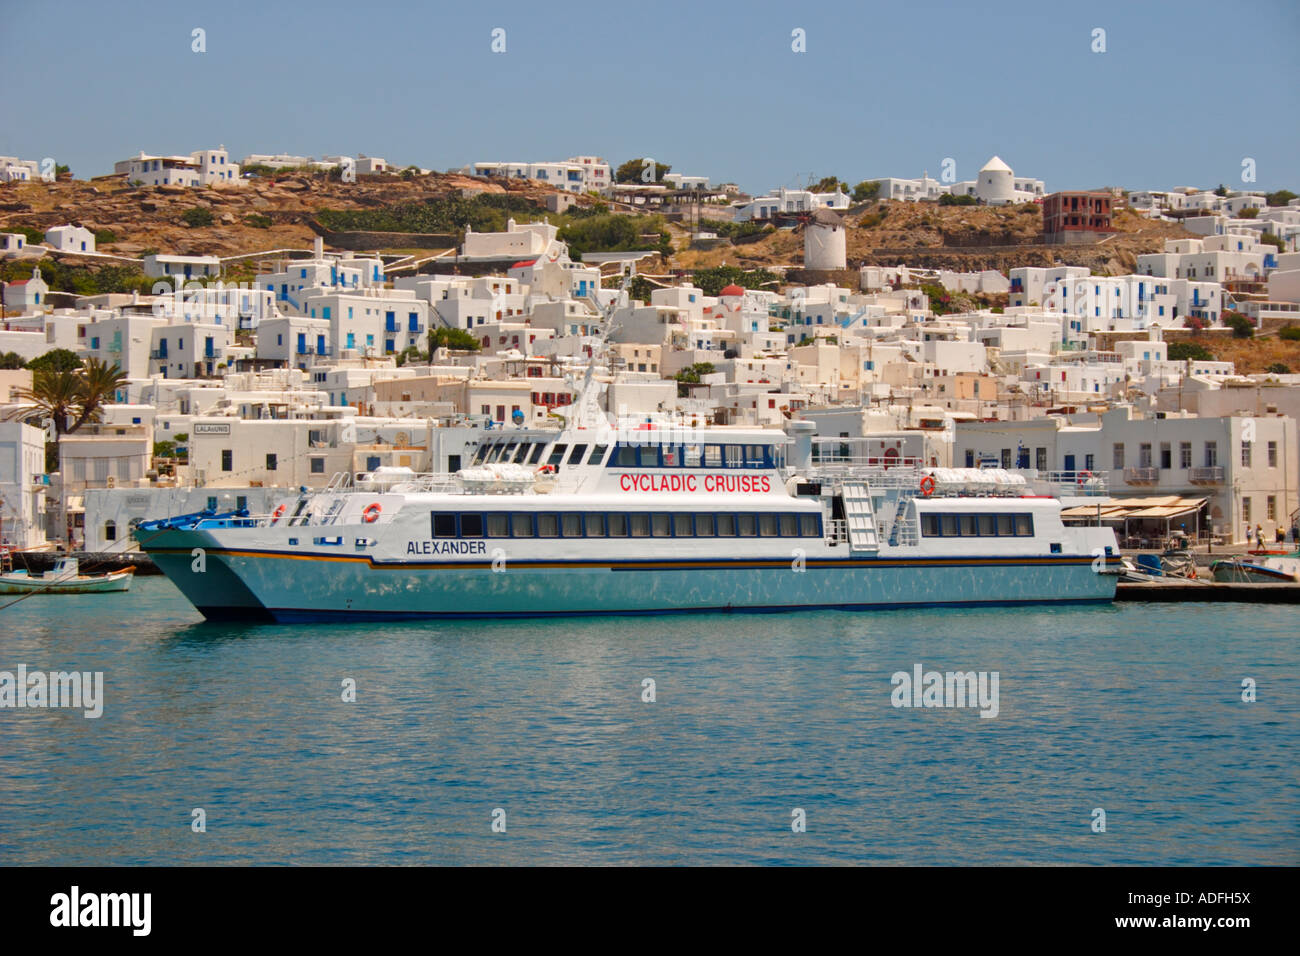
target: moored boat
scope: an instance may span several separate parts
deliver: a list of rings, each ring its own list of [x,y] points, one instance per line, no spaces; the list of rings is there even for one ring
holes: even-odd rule
[[[0,594],[62,594],[124,592],[129,590],[134,571],[133,567],[102,574],[81,574],[78,558],[68,557],[59,560],[51,571],[33,574],[24,569],[10,570],[0,573]]]

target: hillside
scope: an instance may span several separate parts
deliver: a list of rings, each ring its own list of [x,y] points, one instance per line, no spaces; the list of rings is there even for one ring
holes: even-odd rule
[[[397,177],[360,177],[356,183],[344,183],[322,175],[293,174],[248,180],[244,187],[190,189],[181,187],[131,187],[122,175],[51,183],[16,183],[0,186],[0,231],[15,231],[24,227],[42,231],[51,226],[70,222],[96,231],[111,230],[116,241],[100,243],[97,251],[135,257],[152,250],[184,255],[210,254],[228,256],[284,247],[308,248],[315,234],[307,223],[319,210],[365,210],[475,194],[515,196],[535,204],[541,213],[545,197],[555,190],[537,183],[517,180],[502,183],[452,174],[435,174],[404,179]],[[211,226],[190,227],[181,216],[195,207],[210,211],[214,220]],[[586,197],[579,197],[579,203],[591,203]]]
[[[1113,275],[1133,272],[1138,254],[1163,251],[1165,239],[1190,236],[1179,224],[1147,219],[1122,209],[1113,217],[1117,235],[1098,244],[1070,246],[1033,244],[1041,231],[1041,208],[1033,204],[1000,207],[943,205],[894,201],[874,201],[848,209],[845,219],[848,226],[847,255],[850,268],[860,264],[897,265],[975,271],[993,268],[1004,272],[1018,266],[1049,266],[1059,262],[1086,266],[1100,273]],[[701,250],[689,249],[677,254],[676,264],[687,269],[729,264],[750,268],[802,264],[802,235],[800,231],[775,231],[756,241]]]

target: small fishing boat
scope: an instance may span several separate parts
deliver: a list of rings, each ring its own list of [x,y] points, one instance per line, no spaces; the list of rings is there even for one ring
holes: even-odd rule
[[[1215,582],[1238,583],[1293,583],[1300,579],[1294,571],[1289,571],[1283,568],[1236,558],[1215,561],[1211,566],[1211,572]]]
[[[0,594],[47,593],[51,594],[125,592],[129,590],[135,568],[100,574],[81,574],[77,558],[68,557],[60,559],[52,570],[42,573],[31,574],[26,569],[10,570],[0,574]]]

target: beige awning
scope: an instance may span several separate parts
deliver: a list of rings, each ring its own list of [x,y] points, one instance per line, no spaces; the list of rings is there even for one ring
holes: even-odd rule
[[[1120,521],[1132,518],[1170,518],[1199,511],[1208,499],[1204,498],[1186,498],[1174,495],[1145,498],[1114,499],[1095,505],[1087,505],[1064,509],[1061,513],[1062,519],[1078,518],[1097,519],[1104,521]]]

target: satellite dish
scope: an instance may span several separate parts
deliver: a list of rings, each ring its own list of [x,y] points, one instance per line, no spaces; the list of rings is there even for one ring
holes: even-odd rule
[[[512,421],[517,426],[522,426],[525,420],[525,416],[521,409],[515,409],[512,413]]]
[[[409,445],[409,436],[407,432],[403,431],[399,431],[394,438],[394,444],[401,446]]]

